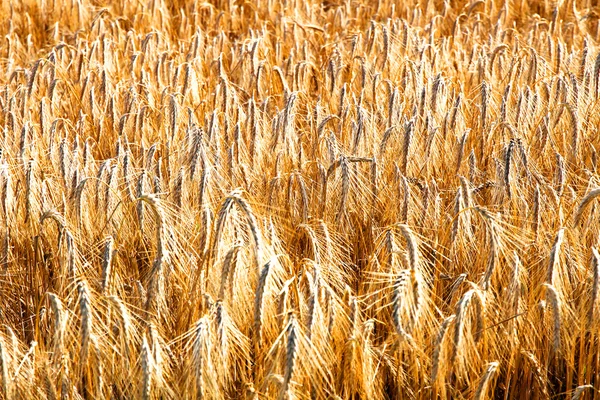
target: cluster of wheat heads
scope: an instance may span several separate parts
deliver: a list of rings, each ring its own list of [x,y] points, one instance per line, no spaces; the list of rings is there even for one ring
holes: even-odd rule
[[[598,15],[588,0],[559,2],[441,1],[430,2],[274,0],[201,2],[131,1],[2,1],[0,33],[0,382],[2,398],[378,399],[485,398],[592,398],[600,385],[600,275],[597,149],[600,143]]]

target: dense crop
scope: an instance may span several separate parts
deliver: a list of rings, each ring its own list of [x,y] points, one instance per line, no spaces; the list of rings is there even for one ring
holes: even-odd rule
[[[2,2],[0,32],[0,375],[2,398],[87,398],[410,399],[457,398],[481,399],[592,398],[600,385],[600,224],[598,159],[600,116],[599,12],[587,0],[549,1],[316,1],[312,0],[188,1],[15,0]]]

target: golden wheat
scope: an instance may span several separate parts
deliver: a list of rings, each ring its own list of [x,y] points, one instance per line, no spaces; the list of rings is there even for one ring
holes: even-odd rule
[[[13,0],[0,5],[0,127],[0,398],[203,398],[207,399],[378,398],[396,399],[596,397],[600,381],[598,302],[600,286],[598,183],[600,59],[598,8],[590,1],[547,2],[305,0],[209,1],[157,0],[137,2]]]

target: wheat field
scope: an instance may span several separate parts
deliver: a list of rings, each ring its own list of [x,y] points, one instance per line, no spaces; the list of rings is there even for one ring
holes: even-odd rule
[[[0,397],[4,399],[504,399],[600,399],[600,225],[598,155],[600,144],[600,9],[589,0],[542,1],[238,0],[191,1],[5,0],[0,5]]]

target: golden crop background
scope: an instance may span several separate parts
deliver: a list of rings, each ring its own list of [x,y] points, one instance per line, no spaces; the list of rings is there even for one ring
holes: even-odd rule
[[[321,1],[308,0],[103,2],[88,0],[2,1],[0,31],[0,377],[3,399],[62,398],[437,399],[597,398],[600,386],[599,301],[600,275],[597,149],[600,144],[598,11],[588,0],[544,1]]]

